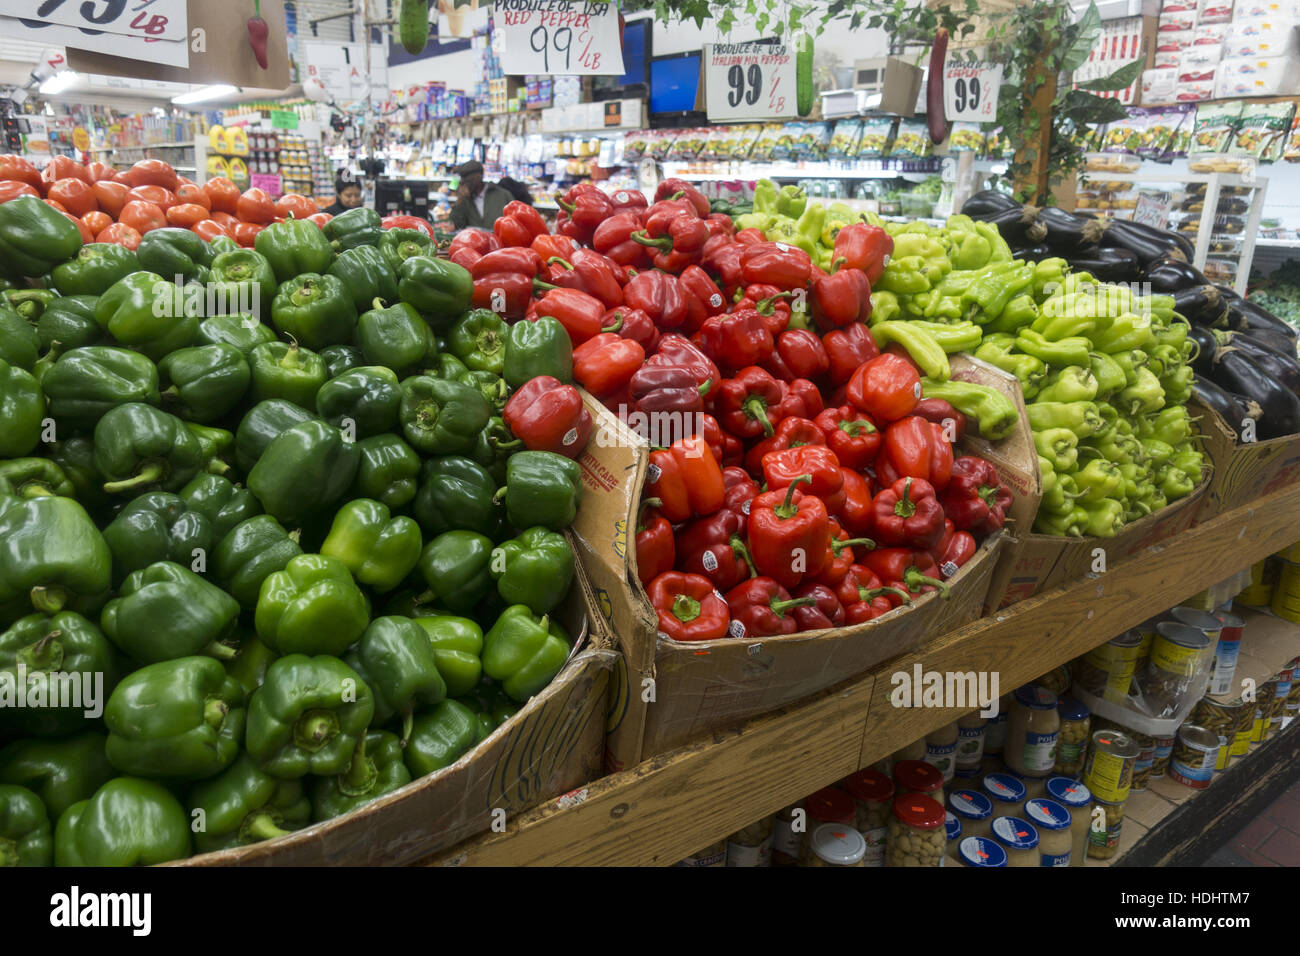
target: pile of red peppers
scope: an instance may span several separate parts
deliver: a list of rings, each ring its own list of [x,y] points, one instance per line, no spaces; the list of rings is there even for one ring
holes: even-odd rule
[[[832,273],[823,272],[803,250],[749,229],[737,231],[729,217],[710,213],[708,200],[687,182],[670,178],[659,185],[652,204],[638,191],[605,192],[590,184],[577,185],[564,194],[554,233],[529,205],[511,202],[491,232],[462,231],[449,254],[474,276],[476,307],[495,308],[508,321],[557,319],[572,340],[574,380],[635,428],[647,428],[652,448],[635,538],[638,571],[665,637],[681,641],[776,635],[838,627],[872,620],[930,590],[947,596],[946,580],[973,556],[983,538],[1001,528],[1013,497],[989,461],[953,452],[965,429],[965,417],[945,401],[921,398],[920,371],[900,346],[880,351],[866,323],[871,311],[871,282],[878,280],[892,250],[892,237],[864,221],[839,230]]]

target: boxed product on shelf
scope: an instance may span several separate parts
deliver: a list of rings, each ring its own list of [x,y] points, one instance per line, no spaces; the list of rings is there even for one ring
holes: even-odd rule
[[[858,143],[862,133],[863,126],[862,119],[841,119],[836,121],[827,152],[827,158],[834,160],[846,160],[856,156]]]
[[[1239,267],[1239,262],[1233,259],[1213,258],[1207,258],[1205,265],[1202,270],[1205,275],[1216,283],[1229,284],[1234,281]]]
[[[1200,0],[1197,13],[1197,25],[1227,23],[1233,19],[1234,13],[1234,5],[1233,0]]]
[[[1253,157],[1262,162],[1274,162],[1282,157],[1296,111],[1294,102],[1277,102],[1273,103],[1248,103],[1244,105],[1240,125],[1229,152]]]
[[[1140,162],[1119,153],[1111,152],[1092,152],[1085,155],[1084,170],[1088,172],[1125,174],[1135,172],[1140,166]]]
[[[928,127],[925,121],[909,119],[900,120],[898,131],[889,154],[892,158],[922,158],[931,155],[933,145],[929,137]]]
[[[1164,0],[1160,5],[1160,12],[1161,16],[1179,14],[1190,14],[1195,15],[1199,6],[1199,0]]]
[[[1223,153],[1233,141],[1241,118],[1242,104],[1238,101],[1223,103],[1212,103],[1202,104],[1197,106],[1191,153]]]
[[[889,145],[895,120],[888,117],[868,117],[863,120],[863,127],[858,147],[857,158],[862,159],[877,159],[888,155]]]
[[[1253,165],[1251,160],[1239,155],[1231,155],[1225,152],[1215,153],[1197,154],[1189,164],[1189,168],[1192,172],[1201,173],[1240,173]]]
[[[948,143],[949,152],[968,152],[981,153],[985,148],[985,137],[980,123],[955,122],[952,126]]]
[[[1195,37],[1194,31],[1189,30],[1184,32],[1158,34],[1155,40],[1155,47],[1153,69],[1164,69],[1177,68],[1183,51],[1191,47]]]
[[[1159,34],[1165,34],[1179,32],[1191,32],[1196,26],[1197,20],[1196,11],[1168,12],[1162,9],[1158,22],[1157,30]]]
[[[1297,50],[1296,19],[1289,16],[1283,17],[1266,16],[1236,19],[1228,27],[1224,40],[1225,57],[1273,57],[1293,55]]]
[[[1285,56],[1269,57],[1251,56],[1239,57],[1235,56],[1225,57],[1219,65],[1214,94],[1220,98],[1235,96],[1267,96],[1294,92],[1300,76],[1300,55],[1291,54]]]

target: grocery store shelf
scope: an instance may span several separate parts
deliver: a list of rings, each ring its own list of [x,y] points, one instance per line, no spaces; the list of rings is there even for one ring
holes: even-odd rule
[[[971,708],[895,708],[889,700],[894,672],[911,673],[915,664],[926,671],[997,672],[1004,692],[1034,679],[1148,618],[1152,609],[1171,606],[1300,538],[1300,483],[1213,518],[1109,568],[1104,574],[1056,588],[924,643],[919,649],[807,700],[653,758],[506,822],[506,832],[478,837],[423,862],[434,865],[666,865],[676,861],[953,721]]]
[[[1300,239],[1274,239],[1260,238],[1256,240],[1256,248],[1300,249]]]
[[[160,148],[173,148],[192,147],[195,145],[193,140],[188,141],[160,143],[152,143],[135,145],[108,147],[101,150],[91,150],[94,151],[119,151],[136,150]]]

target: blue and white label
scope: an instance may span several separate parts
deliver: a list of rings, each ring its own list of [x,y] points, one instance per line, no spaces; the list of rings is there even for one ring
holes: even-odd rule
[[[1212,695],[1222,695],[1231,693],[1233,685],[1233,679],[1241,647],[1241,639],[1227,640],[1220,638],[1216,646],[1211,677],[1206,693]]]
[[[1026,734],[1023,755],[1023,763],[1026,772],[1049,772],[1054,768],[1056,761],[1056,753],[1059,734],[1054,732],[1049,734],[1029,732]]]
[[[1040,866],[1045,867],[1069,867],[1070,853],[1056,855],[1042,854],[1040,858]]]

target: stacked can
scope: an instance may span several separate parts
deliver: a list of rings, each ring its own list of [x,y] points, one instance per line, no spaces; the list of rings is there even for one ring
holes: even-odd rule
[[[1108,859],[1117,854],[1124,807],[1132,787],[1134,768],[1139,752],[1139,745],[1126,734],[1108,730],[1098,730],[1093,734],[1084,773],[1084,784],[1092,794],[1101,814],[1095,812],[1088,836],[1088,857],[1098,859]]]
[[[1268,607],[1272,599],[1276,570],[1272,562],[1267,558],[1258,562],[1251,567],[1251,584],[1236,596],[1235,602],[1242,605],[1253,607]]]
[[[1294,668],[1293,663],[1289,661],[1274,677],[1274,696],[1271,701],[1265,733],[1266,739],[1272,736],[1281,728],[1283,720],[1286,714],[1290,693],[1294,682]]]
[[[1241,716],[1244,705],[1240,698],[1227,701],[1219,700],[1208,696],[1199,701],[1191,716],[1191,723],[1205,728],[1217,736],[1219,744],[1215,767],[1216,772],[1226,770],[1231,754],[1233,744],[1241,722]],[[1248,743],[1248,732],[1245,738]]]
[[[1228,611],[1219,610],[1213,613],[1221,627],[1216,647],[1213,667],[1207,693],[1211,695],[1227,695],[1232,693],[1234,675],[1244,633],[1244,619]]]
[[[1280,564],[1277,581],[1273,588],[1269,607],[1276,615],[1294,623],[1300,623],[1300,564],[1285,559]]]
[[[1129,631],[1094,649],[1084,656],[1076,668],[1076,678],[1080,686],[1089,693],[1115,703],[1123,704],[1128,698],[1133,679],[1138,670],[1142,652],[1143,638],[1135,631]]]
[[[1214,773],[1220,742],[1218,734],[1206,728],[1186,722],[1179,728],[1169,771],[1170,779],[1197,790],[1208,788]]]

